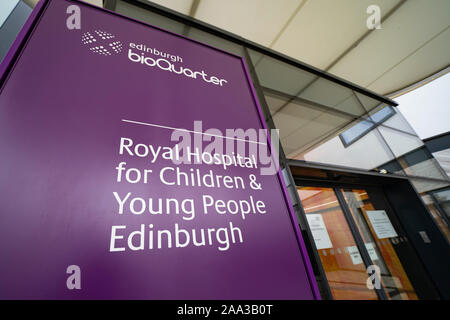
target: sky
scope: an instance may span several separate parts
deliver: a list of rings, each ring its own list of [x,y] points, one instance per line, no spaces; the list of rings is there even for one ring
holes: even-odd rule
[[[425,139],[443,133],[450,132],[450,72],[445,75],[415,90],[394,99],[399,105],[398,109],[406,118],[421,139]]]

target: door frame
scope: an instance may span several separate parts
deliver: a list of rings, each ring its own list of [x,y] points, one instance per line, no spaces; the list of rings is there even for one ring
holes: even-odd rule
[[[341,184],[337,183],[313,181],[304,179],[295,179],[294,177],[296,187],[320,187],[332,189],[336,197],[355,242],[367,271],[368,266],[375,265],[371,259],[357,225],[348,206],[341,189],[345,188],[362,189],[366,190],[374,186],[369,186],[350,184]],[[382,286],[374,289],[379,300],[389,300],[385,290]],[[377,281],[381,284],[381,279],[379,279],[377,274],[372,275],[368,272],[366,276],[374,276],[373,281]]]
[[[416,267],[408,267],[407,273],[419,299],[441,299],[446,296],[441,294],[441,282],[437,281],[435,271],[441,271],[445,266],[425,264],[431,259],[424,255],[423,248],[418,247],[417,239],[411,237],[416,236],[410,225],[404,225],[405,213],[401,218],[397,212],[399,199],[397,193],[406,192],[411,198],[407,205],[417,206],[413,209],[415,215],[420,214],[425,219],[431,219],[423,201],[407,177],[394,174],[386,174],[337,166],[330,166],[291,159],[287,161],[286,167],[289,173],[286,177],[294,187],[299,186],[312,186],[332,188],[344,188],[366,189],[370,195],[374,189],[382,191],[374,194],[381,197],[386,211],[390,212],[389,217],[402,235],[399,240],[406,239],[407,245],[401,249],[406,256],[412,254],[411,259]],[[320,288],[329,293],[324,299],[332,299],[331,291],[329,287],[325,273],[308,225],[305,232],[305,240],[314,250],[314,254],[310,256],[312,263],[318,265],[320,277],[326,279]],[[298,192],[290,191],[293,203],[299,207],[299,219],[305,222],[306,216]],[[387,192],[391,192],[397,190],[394,196],[388,196]],[[446,278],[442,282],[445,288]],[[410,189],[405,191],[405,186]]]

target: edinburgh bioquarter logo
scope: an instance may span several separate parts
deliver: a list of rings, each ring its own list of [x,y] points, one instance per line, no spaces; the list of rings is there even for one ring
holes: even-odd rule
[[[109,56],[113,54],[117,54],[122,51],[123,45],[121,41],[117,40],[113,34],[100,30],[95,30],[92,32],[84,32],[81,37],[82,44],[86,45],[89,49],[93,53],[105,56]]]

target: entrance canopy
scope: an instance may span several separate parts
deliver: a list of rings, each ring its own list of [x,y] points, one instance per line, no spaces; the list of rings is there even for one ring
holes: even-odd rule
[[[269,0],[206,0],[153,0],[153,2],[240,36],[323,70],[380,94],[385,95],[397,91],[423,79],[445,68],[450,63],[450,1],[446,0],[423,1],[418,0],[285,0],[281,2]],[[370,5],[378,5],[381,11],[381,29],[368,30],[367,19],[372,15],[366,12]]]

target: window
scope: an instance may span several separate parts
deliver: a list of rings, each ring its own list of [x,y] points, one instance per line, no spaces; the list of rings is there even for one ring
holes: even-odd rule
[[[384,106],[382,109],[374,113],[368,117],[360,121],[339,135],[344,146],[347,147],[365,135],[380,124],[387,120],[396,113],[394,109],[390,106]]]

